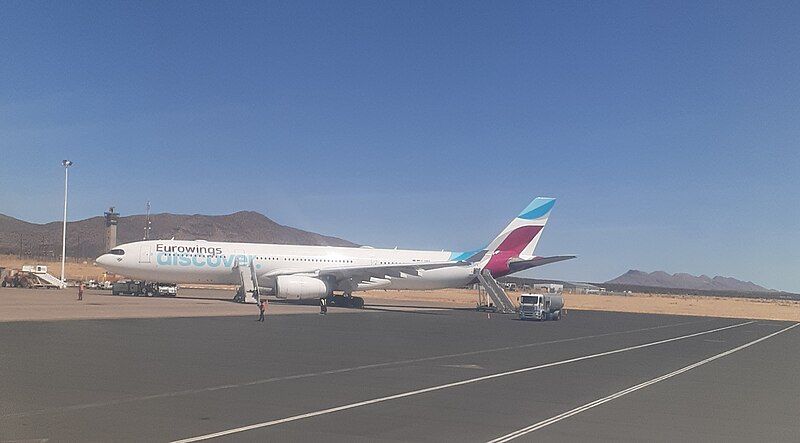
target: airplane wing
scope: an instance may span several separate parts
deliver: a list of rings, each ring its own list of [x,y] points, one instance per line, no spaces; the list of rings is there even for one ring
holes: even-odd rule
[[[372,278],[385,278],[390,277],[401,278],[403,274],[417,276],[420,270],[431,270],[454,266],[465,265],[469,263],[457,261],[448,261],[444,262],[422,262],[382,265],[347,266],[317,269],[297,269],[275,270],[262,275],[265,277],[275,277],[283,275],[291,275],[295,274],[304,275],[311,275],[321,277],[331,277],[337,281],[350,279],[357,283],[360,282],[368,281]]]
[[[521,259],[511,260],[508,264],[510,272],[517,272],[522,270],[557,262],[576,258],[578,256],[561,256],[539,257],[535,257],[527,260]]]

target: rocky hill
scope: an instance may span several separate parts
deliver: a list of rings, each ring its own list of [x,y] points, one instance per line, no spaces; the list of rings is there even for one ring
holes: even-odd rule
[[[651,287],[708,291],[762,292],[770,292],[770,290],[749,281],[743,281],[730,277],[716,276],[712,278],[705,275],[695,276],[685,273],[668,274],[662,271],[657,271],[649,273],[637,270],[630,270],[624,274],[605,283],[611,285],[623,285],[645,287]]]
[[[204,239],[210,241],[234,241],[264,243],[341,246],[358,246],[348,241],[282,225],[257,212],[243,211],[232,214],[216,216],[200,215],[179,215],[166,213],[151,215],[151,239],[174,239],[185,240]],[[0,254],[20,254],[39,257],[60,257],[62,222],[54,222],[43,224],[30,223],[0,214]],[[105,228],[103,217],[95,217],[67,223],[67,256],[94,258],[105,252],[104,238]],[[146,217],[142,215],[119,217],[117,244],[141,240],[143,236]]]

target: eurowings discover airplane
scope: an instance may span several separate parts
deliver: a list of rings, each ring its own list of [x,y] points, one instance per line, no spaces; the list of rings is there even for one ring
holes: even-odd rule
[[[273,295],[280,299],[299,300],[331,297],[338,291],[346,298],[342,299],[336,293],[336,306],[363,306],[363,299],[351,296],[353,292],[372,289],[425,290],[464,287],[479,280],[476,273],[489,274],[495,278],[538,266],[573,258],[569,256],[539,257],[533,253],[556,199],[539,197],[531,202],[503,231],[484,248],[466,252],[432,251],[320,246],[169,240],[150,240],[123,244],[97,258],[96,262],[109,271],[132,278],[159,282],[245,285],[250,280],[253,294],[245,297],[248,302],[256,302],[259,296]]]

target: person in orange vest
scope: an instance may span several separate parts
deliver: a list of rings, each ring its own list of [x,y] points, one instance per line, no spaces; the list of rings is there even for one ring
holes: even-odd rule
[[[83,282],[80,282],[78,286],[78,301],[82,301],[85,288],[85,287]]]

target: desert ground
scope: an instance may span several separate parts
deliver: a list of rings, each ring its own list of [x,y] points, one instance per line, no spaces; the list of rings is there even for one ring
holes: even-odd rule
[[[53,290],[0,288],[0,321],[35,321],[85,319],[183,317],[195,317],[257,315],[256,306],[232,303],[233,290],[229,289],[210,289],[182,288],[176,298],[153,298],[129,296],[112,296],[109,291],[93,290],[87,291],[83,301],[76,301],[77,289]],[[680,296],[635,294],[623,296],[571,294],[564,294],[567,310],[581,310],[682,315],[773,320],[800,321],[800,302],[784,301],[698,296]],[[477,301],[477,291],[463,290],[440,290],[436,291],[370,291],[358,294],[364,297],[368,309],[474,308]],[[303,305],[272,301],[267,314],[290,314],[315,312],[317,308],[313,303]],[[357,313],[358,309],[330,308],[337,312]]]
[[[94,318],[184,317],[226,315],[249,315],[255,311],[255,307],[231,303],[232,288],[199,287],[184,289],[177,299],[149,299],[133,297],[107,297],[107,292],[89,293],[83,307],[74,303],[74,289],[50,292],[43,296],[33,295],[25,290],[0,289],[0,321]],[[800,302],[795,301],[702,296],[656,295],[651,294],[595,295],[564,293],[567,310],[584,310],[684,315],[775,320],[800,321]],[[463,289],[450,289],[433,291],[368,291],[357,295],[364,297],[367,304],[382,306],[416,304],[434,307],[473,308],[477,302],[477,291]],[[66,279],[103,280],[104,270],[89,260],[69,259],[65,266]],[[53,275],[60,274],[60,262],[17,259],[11,255],[0,255],[0,267],[19,268],[26,264],[45,264]],[[303,312],[309,309],[276,304],[275,313]],[[513,301],[518,293],[510,292]]]
[[[65,276],[67,280],[102,280],[105,273],[104,269],[96,265],[92,259],[82,259],[68,258],[65,263]],[[61,261],[25,259],[19,259],[13,255],[0,255],[0,267],[15,269],[21,269],[23,265],[44,265],[48,267],[48,272],[56,277],[60,277]]]
[[[772,320],[800,321],[800,302],[795,301],[704,296],[687,296],[640,294],[635,293],[624,295],[596,295],[564,293],[566,310],[584,310],[702,316]],[[373,300],[401,300],[405,302],[416,301],[421,303],[432,302],[446,304],[456,307],[475,307],[477,302],[477,291],[462,289],[433,291],[368,291],[359,295],[363,296],[368,304]],[[517,292],[509,292],[509,297],[515,302]]]

